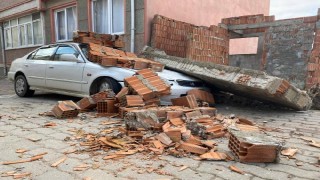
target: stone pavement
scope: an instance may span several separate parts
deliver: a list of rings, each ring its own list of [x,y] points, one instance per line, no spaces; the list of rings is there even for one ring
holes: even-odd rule
[[[37,93],[31,98],[20,98],[14,95],[12,84],[2,78],[0,82],[0,162],[16,160],[30,157],[39,153],[47,152],[43,159],[36,161],[11,165],[0,165],[0,173],[11,171],[29,172],[33,173],[26,179],[82,179],[86,177],[93,179],[240,179],[320,179],[320,168],[317,163],[320,155],[320,148],[309,146],[306,141],[299,139],[303,136],[311,137],[320,143],[320,111],[299,112],[248,107],[219,105],[217,110],[224,115],[233,114],[251,119],[258,124],[279,129],[279,131],[271,133],[277,138],[286,142],[285,146],[300,149],[293,160],[282,156],[279,164],[268,163],[258,163],[244,164],[232,161],[227,162],[219,161],[199,161],[187,157],[181,158],[165,155],[159,156],[157,161],[151,159],[152,155],[148,156],[138,154],[117,160],[102,160],[106,153],[93,155],[85,152],[68,154],[66,160],[57,167],[51,167],[51,164],[64,157],[64,152],[73,148],[72,143],[65,138],[74,135],[69,129],[81,129],[89,132],[96,133],[106,128],[99,123],[109,118],[93,118],[89,116],[83,120],[79,118],[72,120],[60,120],[50,117],[41,116],[37,114],[50,110],[58,100],[79,100],[72,97],[41,93]],[[220,151],[231,152],[227,147],[227,138],[216,139]],[[73,168],[84,163],[90,166],[87,170],[74,172]],[[233,172],[227,167],[234,165],[244,171],[244,175]],[[47,129],[42,126],[48,122],[54,122],[58,125]],[[16,149],[22,148],[29,150],[22,154],[15,153]],[[151,168],[159,170],[149,173],[144,170]],[[184,171],[178,171],[182,166],[189,166]],[[12,179],[12,177],[1,177],[1,179]]]

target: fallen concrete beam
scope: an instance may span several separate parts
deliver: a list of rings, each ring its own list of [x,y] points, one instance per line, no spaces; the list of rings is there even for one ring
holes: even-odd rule
[[[303,23],[303,18],[298,18],[296,19],[289,19],[279,20],[271,22],[264,22],[252,24],[246,24],[232,25],[228,25],[228,30],[241,30],[257,28],[264,28],[268,27],[283,26],[287,25],[298,24]]]
[[[164,52],[155,50],[151,48],[145,48],[141,55],[145,57],[156,61],[166,65],[167,68],[187,74],[198,78],[224,91],[230,92],[239,95],[254,98],[259,100],[273,102],[277,104],[297,110],[306,110],[310,109],[311,103],[311,99],[307,94],[307,93],[298,89],[285,80],[277,77],[267,75],[267,74],[261,71],[252,70],[210,63],[196,62],[183,58],[175,57],[166,55]]]

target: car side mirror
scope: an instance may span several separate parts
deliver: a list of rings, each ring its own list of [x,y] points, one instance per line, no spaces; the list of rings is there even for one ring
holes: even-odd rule
[[[79,62],[77,63],[83,62],[77,58],[74,54],[61,54],[59,58],[60,61],[64,61],[77,62]]]

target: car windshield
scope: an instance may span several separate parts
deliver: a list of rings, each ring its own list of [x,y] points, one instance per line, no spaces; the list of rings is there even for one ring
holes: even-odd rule
[[[80,44],[79,46],[82,52],[88,60],[88,44]]]

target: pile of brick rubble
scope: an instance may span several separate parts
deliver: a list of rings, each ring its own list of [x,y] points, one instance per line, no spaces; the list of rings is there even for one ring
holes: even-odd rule
[[[216,109],[207,105],[214,103],[213,95],[200,89],[195,89],[188,92],[187,96],[171,99],[172,106],[160,106],[160,97],[170,94],[170,86],[157,75],[156,71],[161,71],[164,66],[154,61],[139,58],[133,54],[116,49],[112,45],[108,48],[104,45],[116,44],[103,42],[103,35],[90,35],[91,33],[79,33],[75,42],[89,43],[90,50],[89,54],[90,60],[105,66],[114,66],[137,69],[136,75],[124,79],[125,85],[117,95],[111,90],[107,90],[82,99],[76,103],[69,101],[60,101],[52,110],[53,115],[61,119],[77,117],[80,112],[84,113],[96,110],[98,117],[120,117],[123,121],[110,120],[104,123],[108,128],[98,134],[82,132],[76,134],[74,138],[78,140],[84,151],[92,152],[102,150],[108,152],[104,159],[120,158],[137,153],[169,154],[174,156],[181,157],[191,154],[199,155],[199,159],[212,160],[231,160],[236,159],[242,162],[277,162],[282,145],[265,134],[266,129],[258,126],[248,120],[235,117],[225,117],[218,114]],[[217,144],[214,139],[228,136],[229,142],[228,146],[234,155],[221,152],[217,152]]]

